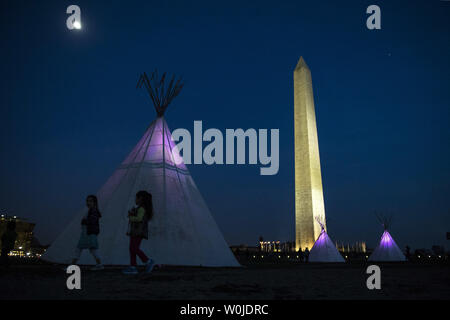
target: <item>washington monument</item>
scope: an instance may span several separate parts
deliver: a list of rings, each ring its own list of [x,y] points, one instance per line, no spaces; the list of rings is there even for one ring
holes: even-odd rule
[[[294,116],[295,138],[295,209],[296,231],[296,250],[308,248],[310,250],[321,231],[321,227],[315,220],[316,216],[325,223],[325,213],[323,195],[320,160],[316,122],[311,73],[310,70],[302,57],[301,57],[294,71]]]

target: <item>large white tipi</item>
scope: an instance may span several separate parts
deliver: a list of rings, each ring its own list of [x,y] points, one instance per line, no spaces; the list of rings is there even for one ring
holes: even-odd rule
[[[309,262],[345,262],[344,258],[341,255],[331,240],[326,231],[324,223],[317,219],[316,219],[321,227],[321,232],[318,238],[315,242],[310,252],[309,257]]]
[[[129,253],[129,240],[126,234],[128,226],[127,211],[135,205],[135,193],[144,189],[153,195],[154,215],[149,224],[149,239],[142,242],[141,248],[152,257],[156,264],[204,266],[239,266],[239,265],[222,235],[183,161],[179,154],[164,117],[164,113],[171,100],[178,94],[182,87],[180,80],[175,82],[174,76],[165,90],[164,85],[165,73],[160,80],[154,71],[149,79],[145,73],[139,78],[138,87],[146,86],[158,115],[156,119],[152,122],[139,142],[98,192],[99,208],[102,214],[100,221],[99,253],[105,265],[126,265],[130,264]],[[83,209],[76,215],[68,226],[50,246],[43,259],[51,262],[70,263],[80,234],[80,222],[87,209]],[[95,264],[94,259],[85,251],[79,260],[79,264]]]
[[[392,261],[407,261],[404,255],[388,231],[389,224],[391,219],[381,218],[383,217],[378,217],[384,228],[384,231],[381,238],[380,242],[368,259],[368,261],[383,261],[387,262]]]

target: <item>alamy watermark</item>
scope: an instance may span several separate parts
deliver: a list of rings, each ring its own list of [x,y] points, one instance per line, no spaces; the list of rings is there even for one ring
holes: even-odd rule
[[[373,289],[380,290],[381,288],[381,270],[379,266],[375,265],[369,265],[366,270],[366,273],[370,275],[367,279],[366,281],[366,285],[369,290],[375,290]]]
[[[367,7],[366,13],[371,15],[367,18],[366,23],[366,25],[369,30],[380,30],[381,28],[381,10],[379,6],[377,5],[369,5],[371,6]]]
[[[79,266],[77,265],[69,265],[66,270],[66,273],[70,275],[67,279],[66,281],[66,285],[67,289],[72,290],[77,289],[75,290],[80,290],[81,288],[81,270]]]
[[[77,5],[71,5],[67,7],[66,12],[66,13],[71,15],[66,19],[66,25],[69,30],[77,29],[81,29],[81,10],[79,6]]]
[[[224,165],[240,164],[262,165],[260,172],[261,175],[277,175],[279,168],[279,129],[257,129],[250,128],[244,131],[243,129],[225,129],[225,139],[222,132],[218,129],[210,128],[203,132],[203,126],[202,121],[194,121],[194,134],[191,138],[191,133],[186,129],[177,129],[173,131],[172,137],[177,146],[172,151],[172,155],[175,162],[179,165],[182,161],[186,164],[191,164]],[[270,153],[269,150],[269,141],[270,143]]]

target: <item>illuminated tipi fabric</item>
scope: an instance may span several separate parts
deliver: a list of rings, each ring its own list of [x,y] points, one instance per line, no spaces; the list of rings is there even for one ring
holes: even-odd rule
[[[325,229],[324,223],[317,219],[316,219],[321,227],[321,232],[319,236],[315,242],[310,252],[309,257],[309,262],[345,262],[344,258],[341,255],[331,240],[327,233]]]
[[[174,77],[164,91],[164,74],[160,80],[155,71],[149,79],[145,73],[140,78],[138,86],[144,85],[148,90],[156,109],[158,116],[150,125],[141,139],[97,194],[102,215],[101,222],[101,232],[98,237],[99,243],[99,253],[105,265],[129,265],[129,240],[126,234],[128,226],[127,211],[135,205],[135,193],[140,190],[147,190],[153,195],[154,215],[149,224],[149,239],[142,241],[141,248],[159,264],[176,265],[217,266],[239,266],[239,265],[222,235],[182,159],[172,138],[171,133],[163,116],[168,105],[181,89],[180,81],[174,82]],[[81,210],[53,243],[43,257],[45,260],[58,263],[70,263],[80,232],[80,221],[87,210]],[[84,251],[79,264],[94,264],[93,259]]]
[[[382,218],[379,217],[379,219],[382,224],[384,228],[384,231],[381,238],[380,242],[368,259],[370,261],[407,261],[404,255],[397,245],[392,237],[388,231],[388,228],[390,224],[390,219]]]

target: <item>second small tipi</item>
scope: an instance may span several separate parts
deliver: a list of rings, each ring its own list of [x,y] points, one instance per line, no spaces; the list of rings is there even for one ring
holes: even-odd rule
[[[309,262],[324,262],[328,263],[335,262],[345,262],[344,258],[341,255],[331,240],[326,231],[324,223],[320,219],[316,218],[316,220],[319,224],[321,228],[321,232],[318,238],[315,242],[310,252],[309,257]]]
[[[144,73],[139,79],[138,87],[145,86],[157,112],[157,117],[150,125],[139,142],[98,192],[99,207],[102,214],[99,241],[99,252],[105,265],[129,265],[129,241],[126,235],[128,227],[127,211],[135,205],[135,194],[140,190],[146,190],[153,195],[154,215],[149,224],[149,239],[142,242],[141,248],[151,256],[157,264],[205,266],[240,266],[222,235],[178,151],[164,117],[164,113],[172,100],[180,91],[182,87],[181,81],[173,77],[165,89],[165,73],[160,79],[155,71],[150,78]],[[42,258],[47,261],[59,263],[70,263],[80,232],[80,221],[87,211],[83,208],[67,227],[52,244]],[[94,264],[93,260],[85,251],[79,260],[79,264]]]
[[[390,223],[391,219],[387,219],[386,217],[377,216],[384,229],[384,231],[381,237],[380,242],[368,259],[368,261],[392,262],[397,261],[407,261],[404,255],[393,239],[388,230]]]

